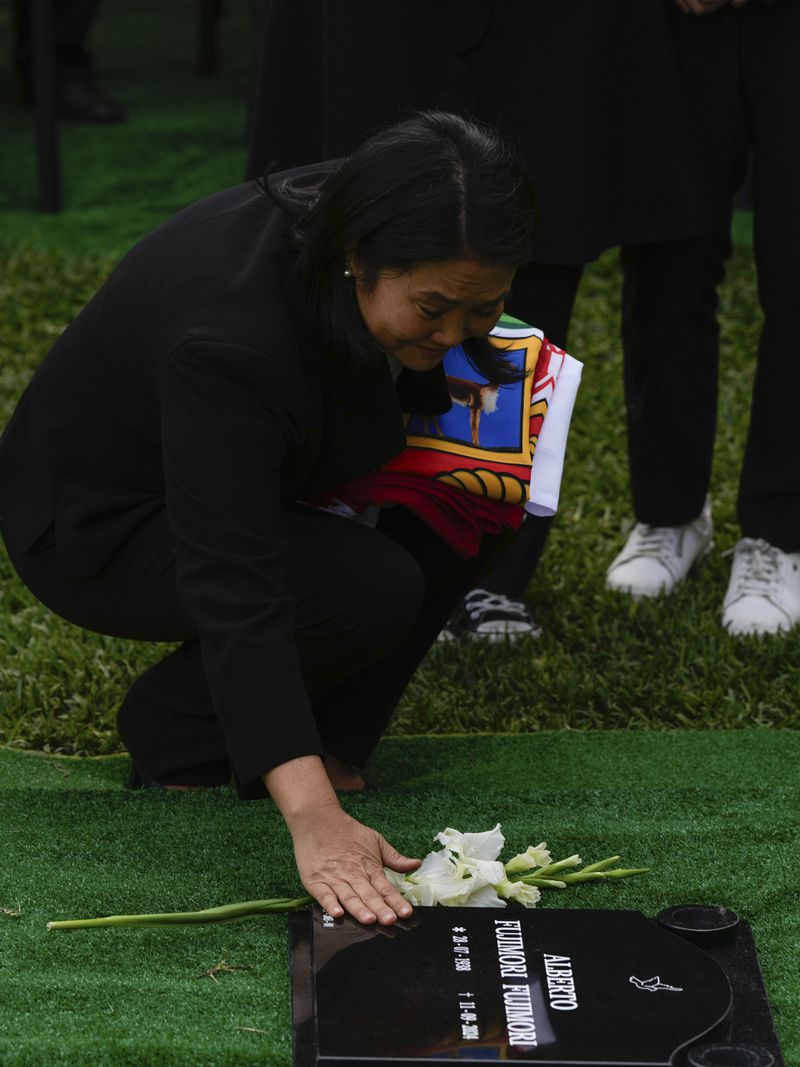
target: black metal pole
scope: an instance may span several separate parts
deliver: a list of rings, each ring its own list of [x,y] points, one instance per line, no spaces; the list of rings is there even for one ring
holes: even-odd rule
[[[197,73],[202,77],[210,77],[215,75],[217,66],[216,35],[216,24],[220,7],[219,0],[199,0],[198,9],[198,38]]]
[[[33,67],[33,90],[35,109],[37,164],[40,211],[54,213],[61,211],[61,184],[58,129],[56,114],[56,69],[55,65],[53,0],[32,0],[31,36]]]

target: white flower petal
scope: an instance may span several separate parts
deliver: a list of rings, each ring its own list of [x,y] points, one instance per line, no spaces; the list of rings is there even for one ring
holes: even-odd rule
[[[464,835],[459,831],[449,827],[436,835],[434,839],[443,845],[447,849],[457,852],[461,852],[461,845]]]
[[[418,870],[407,875],[401,892],[410,902],[429,906],[456,895],[468,894],[472,890],[474,882],[472,877],[463,878],[463,864],[454,862],[452,855],[446,850],[428,854]]]
[[[485,907],[502,908],[507,906],[505,901],[500,899],[492,886],[483,886],[469,896],[466,900],[462,902],[462,906],[477,907]]]
[[[527,907],[533,907],[539,901],[541,894],[537,887],[527,885],[520,881],[511,881],[507,879],[495,885],[494,887],[500,896],[508,900],[513,900]]]
[[[482,885],[493,885],[505,879],[506,875],[505,869],[503,865],[500,861],[476,859],[469,858],[464,861],[465,869],[471,874],[474,879]]]
[[[456,853],[463,858],[472,858],[484,860],[496,860],[502,849],[505,842],[505,838],[501,831],[501,824],[498,823],[492,830],[480,833],[463,833],[448,827],[435,838],[447,848]]]
[[[433,886],[427,883],[421,885],[413,886],[406,895],[406,899],[412,904],[422,906],[432,906],[438,903],[438,898]]]
[[[541,891],[536,887],[523,884],[521,890],[516,894],[514,898],[517,903],[529,908],[535,907],[541,897]]]
[[[494,888],[499,895],[506,899],[513,899],[518,891],[517,887],[523,885],[524,883],[510,881],[506,878],[494,884]]]
[[[393,886],[394,886],[402,892],[406,881],[404,876],[388,868],[384,868],[384,873]]]
[[[449,879],[461,873],[458,864],[454,862],[447,850],[428,853],[421,865],[410,877],[415,881],[421,879]]]
[[[537,867],[547,866],[552,862],[551,855],[546,846],[546,842],[542,842],[537,846],[529,846],[525,852],[515,856],[505,864],[505,869],[508,874],[519,873]]]

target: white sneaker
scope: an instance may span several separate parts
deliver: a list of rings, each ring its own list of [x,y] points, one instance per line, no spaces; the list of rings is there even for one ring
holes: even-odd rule
[[[722,624],[733,634],[769,634],[792,629],[800,620],[800,552],[786,553],[761,539],[743,538],[735,547],[729,586],[723,602]]]
[[[702,513],[690,523],[677,527],[660,527],[637,523],[622,550],[612,562],[606,574],[606,587],[612,590],[628,593],[635,597],[652,597],[672,591],[677,584],[685,578],[692,565],[713,546],[713,529],[710,500],[707,496]]]

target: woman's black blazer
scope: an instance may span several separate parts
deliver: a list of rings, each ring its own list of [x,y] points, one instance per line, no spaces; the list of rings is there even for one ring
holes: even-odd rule
[[[284,237],[288,216],[275,208],[258,183],[246,183],[203,200],[169,220],[132,249],[47,355],[24,393],[0,441],[0,529],[11,551],[24,552],[53,524],[59,568],[70,576],[96,576],[146,517],[165,507],[175,544],[178,593],[200,636],[205,671],[236,776],[245,785],[285,759],[322,751],[292,637],[293,605],[285,583],[280,515],[283,500],[306,499],[379,466],[405,445],[401,409],[440,412],[450,407],[443,372],[402,373],[395,389],[386,361],[378,354],[372,367],[356,371],[343,359],[327,356],[308,309],[291,279],[291,256]]]

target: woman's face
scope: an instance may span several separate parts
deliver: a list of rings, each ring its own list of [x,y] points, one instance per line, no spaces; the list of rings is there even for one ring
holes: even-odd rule
[[[413,372],[430,370],[438,364],[447,350],[468,338],[487,334],[499,320],[516,268],[488,264],[469,258],[425,263],[401,274],[389,271],[381,274],[371,291],[365,291],[360,281],[357,260],[351,257],[351,268],[355,276],[357,301],[364,322],[377,345]]]

